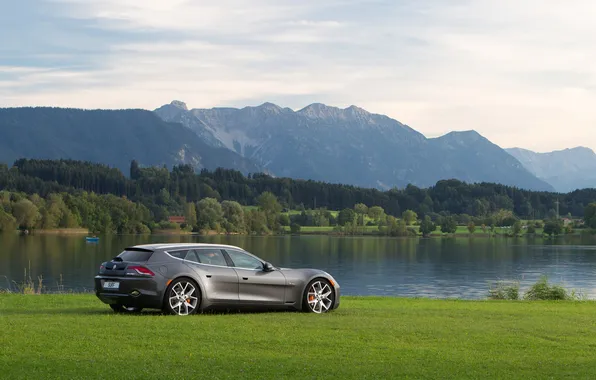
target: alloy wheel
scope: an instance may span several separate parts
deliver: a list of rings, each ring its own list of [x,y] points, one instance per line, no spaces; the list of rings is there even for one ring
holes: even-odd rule
[[[178,280],[170,288],[167,301],[168,307],[173,314],[182,315],[189,315],[195,313],[199,304],[199,293],[196,284],[188,280]]]
[[[324,313],[328,311],[332,308],[334,301],[334,294],[333,290],[331,286],[327,281],[323,280],[316,280],[310,284],[306,296],[306,300],[309,310],[310,311],[316,313]]]

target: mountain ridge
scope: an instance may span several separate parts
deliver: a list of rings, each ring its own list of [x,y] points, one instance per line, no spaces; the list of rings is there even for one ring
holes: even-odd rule
[[[214,147],[180,124],[163,121],[152,111],[135,109],[125,110],[88,110],[72,108],[44,107],[21,107],[19,108],[0,108],[0,161],[9,164],[20,158],[53,159],[71,159],[101,163],[119,168],[123,173],[128,173],[131,161],[135,159],[141,164],[147,166],[172,166],[178,164],[189,164],[198,169],[204,168],[213,169],[222,166],[237,169],[245,173],[262,171],[262,169],[244,158],[222,147]]]
[[[368,186],[384,188],[404,187],[410,184],[423,187],[433,185],[437,180],[454,178],[474,182],[493,182],[539,190],[552,191],[553,187],[533,175],[520,162],[475,131],[454,132],[435,138],[428,138],[411,127],[385,115],[372,113],[354,105],[344,108],[329,106],[322,103],[312,103],[300,109],[296,110],[266,102],[257,106],[235,107],[193,108],[186,111],[180,108],[175,119],[164,110],[165,105],[154,111],[165,120],[180,122],[201,136],[205,135],[214,137],[218,143],[266,168],[277,176],[318,180],[362,186]],[[483,150],[489,150],[493,156],[483,154]],[[443,159],[442,154],[449,156],[449,161]],[[474,144],[481,144],[482,148],[477,149]],[[496,163],[505,162],[505,166]]]
[[[524,148],[509,148],[505,150],[521,162],[531,173],[549,183],[559,192],[567,192],[585,188],[592,188],[596,187],[596,154],[592,149],[582,146],[540,153]]]

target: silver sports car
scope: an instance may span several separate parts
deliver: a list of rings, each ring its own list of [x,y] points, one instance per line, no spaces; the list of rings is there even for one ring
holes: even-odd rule
[[[276,268],[269,263],[238,247],[226,245],[194,243],[152,244],[129,247],[109,262],[102,263],[95,279],[95,290],[97,297],[117,312],[138,312],[145,308],[161,309],[171,314],[186,315],[209,309],[282,308],[299,310],[316,313],[324,313],[337,308],[340,302],[340,286],[331,275],[321,270]]]

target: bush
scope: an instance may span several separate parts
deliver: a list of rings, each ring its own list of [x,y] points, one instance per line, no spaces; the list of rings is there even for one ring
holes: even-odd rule
[[[291,229],[291,233],[294,234],[299,234],[301,230],[301,226],[300,225],[296,223],[292,223],[290,227]]]
[[[568,291],[560,285],[552,285],[548,283],[547,276],[542,276],[535,284],[530,287],[523,297],[524,300],[580,300],[585,299],[585,295],[574,290]],[[504,281],[497,281],[494,287],[490,287],[489,292],[489,299],[498,300],[520,300],[520,287],[519,282],[515,281],[506,282]]]
[[[489,289],[489,299],[500,300],[520,300],[519,287],[520,289],[519,282],[509,283],[502,281],[498,281],[495,287]]]
[[[162,229],[167,229],[176,230],[180,228],[179,224],[172,222],[166,221],[162,221],[157,225]]]
[[[558,285],[550,285],[546,276],[542,276],[525,294],[524,298],[528,300],[566,300],[571,299],[570,295],[567,292],[562,286]]]

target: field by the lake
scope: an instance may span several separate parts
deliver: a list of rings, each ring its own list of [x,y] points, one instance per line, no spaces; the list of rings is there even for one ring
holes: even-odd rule
[[[179,317],[144,311],[141,315],[116,315],[92,294],[33,295],[0,294],[0,378],[12,379],[95,378],[206,378],[219,379],[258,378],[328,378],[379,379],[383,378],[454,379],[472,378],[535,379],[557,378],[590,379],[596,375],[596,302],[463,301],[368,297],[342,297],[341,308],[324,316],[291,312],[210,314]]]

